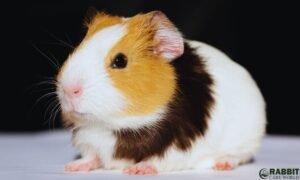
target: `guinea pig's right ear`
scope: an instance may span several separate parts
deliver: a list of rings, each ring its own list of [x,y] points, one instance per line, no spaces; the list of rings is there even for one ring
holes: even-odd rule
[[[154,47],[153,52],[163,57],[167,62],[171,62],[172,61],[183,54],[184,50],[184,40],[181,33],[179,31],[174,25],[166,16],[165,14],[159,11],[153,11],[144,15],[148,18],[148,23],[150,23],[150,27],[153,28],[154,34],[153,38],[154,42]]]

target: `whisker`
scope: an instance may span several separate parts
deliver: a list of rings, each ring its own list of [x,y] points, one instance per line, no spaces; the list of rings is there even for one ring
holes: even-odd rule
[[[68,43],[57,37],[52,33],[48,32],[50,31],[45,30],[45,32],[46,32],[53,38],[64,45],[70,48],[74,49],[75,47],[72,45]]]
[[[48,80],[52,80],[56,81],[56,78],[54,77],[42,76],[38,76],[42,79]]]
[[[33,84],[37,86],[48,85],[56,85],[57,82],[56,81],[48,80],[44,80],[46,81],[42,81],[35,84]]]
[[[36,90],[36,92],[39,92],[48,91],[52,92],[56,90],[56,87],[52,87],[54,88],[47,88]]]
[[[48,60],[49,60],[51,66],[52,65],[55,69],[57,72],[59,70],[59,66],[56,64],[55,63],[52,59],[39,49],[36,45],[32,44],[32,45],[34,48],[35,49],[44,57]]]
[[[59,102],[55,102],[57,103],[54,107],[51,112],[50,121],[51,123],[52,121],[52,129],[55,130],[55,125],[57,112],[57,108],[58,110],[60,105]]]
[[[49,124],[49,129],[51,129],[51,121],[52,113],[53,109],[57,106],[58,102],[57,103],[57,98],[52,99],[54,98],[52,98],[50,102],[48,101],[49,102],[48,105],[48,106],[45,111],[44,116],[44,122],[45,122],[44,124],[48,122]],[[46,117],[49,113],[49,118],[46,119]],[[49,110],[52,109],[51,111]]]
[[[39,90],[43,88],[41,87],[47,87],[46,90],[50,85],[51,90],[53,87],[53,90],[56,90],[57,83],[53,81],[53,83],[51,80],[47,80],[45,81],[41,81],[37,83],[32,84],[25,89],[25,91],[30,91],[34,92],[45,91],[43,90]]]
[[[57,116],[59,113],[61,109],[60,105],[58,102],[56,110],[54,112],[53,124],[55,125],[55,121]]]
[[[67,35],[69,34],[65,33],[66,38],[68,41],[68,43],[74,47],[73,43],[74,44],[73,42],[72,44],[71,38]]]
[[[47,93],[43,95],[39,98],[37,100],[34,104],[33,106],[35,106],[43,99],[50,96],[55,96],[56,97],[57,96],[56,92],[51,92]]]
[[[48,51],[48,52],[57,65],[60,69],[61,65],[62,64],[60,64],[58,59],[52,54],[54,53],[52,53]]]

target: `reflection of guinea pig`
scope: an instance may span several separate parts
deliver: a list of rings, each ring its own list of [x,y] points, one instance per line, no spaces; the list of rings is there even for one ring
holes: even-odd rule
[[[73,144],[80,151],[82,158],[69,164],[64,169],[69,172],[78,171],[87,171],[99,168],[110,169],[121,169],[128,174],[153,174],[157,172],[208,167],[218,170],[228,170],[248,161],[253,157],[259,146],[262,137],[265,131],[265,106],[263,98],[255,83],[247,71],[216,49],[200,42],[184,40],[180,32],[163,13],[156,11],[145,14],[139,14],[130,18],[126,18],[99,13],[88,23],[88,31],[82,42],[69,57],[61,69],[57,77],[57,92],[60,102],[65,123],[73,124]]]

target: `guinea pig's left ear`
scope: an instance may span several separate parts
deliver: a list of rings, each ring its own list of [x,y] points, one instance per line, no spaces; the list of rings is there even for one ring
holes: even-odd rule
[[[184,50],[184,42],[183,38],[181,34],[178,30],[173,24],[166,16],[166,15],[159,11],[153,11],[151,12],[146,14],[150,19],[150,24],[154,29],[154,53],[159,55],[163,57],[167,62],[170,62],[183,54]]]

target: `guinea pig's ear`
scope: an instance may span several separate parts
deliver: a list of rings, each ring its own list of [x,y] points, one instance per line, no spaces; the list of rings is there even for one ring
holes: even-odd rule
[[[148,16],[150,21],[149,20],[150,25],[154,28],[154,48],[154,53],[159,55],[163,57],[167,62],[170,62],[183,54],[184,50],[184,42],[183,38],[181,34],[171,21],[166,17],[166,15],[159,11],[153,11],[145,15]]]

